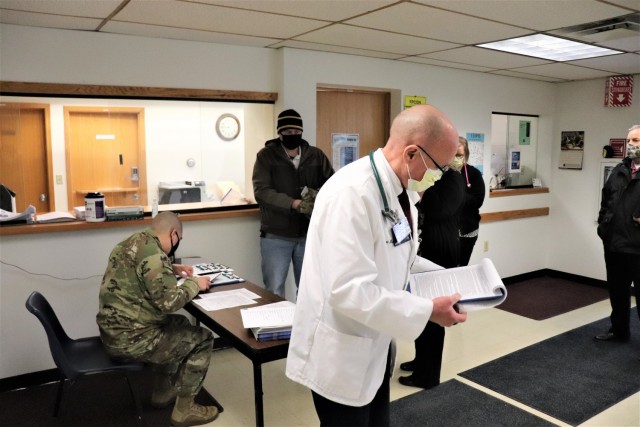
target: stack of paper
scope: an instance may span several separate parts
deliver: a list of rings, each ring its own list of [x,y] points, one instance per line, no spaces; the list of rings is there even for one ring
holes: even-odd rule
[[[494,265],[490,259],[486,258],[476,265],[437,270],[412,274],[410,278],[410,287],[412,292],[419,296],[431,299],[443,296],[447,296],[457,293],[461,293],[461,299],[458,303],[459,308],[464,311],[471,311],[494,307],[502,303],[507,297],[507,291]]]
[[[283,302],[274,303],[246,309],[241,309],[241,315],[244,327],[250,329],[257,341],[281,340],[290,338],[295,310],[295,304],[288,301],[281,301]]]

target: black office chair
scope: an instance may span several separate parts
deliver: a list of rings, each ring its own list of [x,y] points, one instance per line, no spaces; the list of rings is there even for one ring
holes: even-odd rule
[[[65,380],[70,382],[69,391],[79,378],[88,375],[104,373],[119,373],[125,376],[132,397],[135,404],[138,422],[144,425],[142,417],[142,405],[132,387],[128,376],[130,372],[143,370],[144,364],[136,362],[118,362],[111,359],[106,352],[101,341],[100,337],[90,337],[73,340],[65,332],[50,304],[43,295],[35,291],[28,297],[25,305],[28,311],[35,315],[42,324],[46,332],[52,356],[61,376],[58,388],[54,411],[54,416],[59,417]]]

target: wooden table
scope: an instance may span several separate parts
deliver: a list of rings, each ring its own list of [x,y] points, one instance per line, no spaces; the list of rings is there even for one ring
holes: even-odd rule
[[[218,292],[244,288],[260,296],[256,304],[249,306],[234,307],[215,311],[207,311],[198,305],[191,302],[183,308],[199,321],[227,341],[231,345],[252,361],[253,367],[256,426],[264,426],[262,378],[261,364],[268,362],[286,358],[289,344],[289,340],[282,340],[258,342],[249,330],[244,328],[240,313],[240,308],[253,307],[285,300],[284,299],[250,282],[237,283],[239,284],[224,285],[213,288],[208,292]]]

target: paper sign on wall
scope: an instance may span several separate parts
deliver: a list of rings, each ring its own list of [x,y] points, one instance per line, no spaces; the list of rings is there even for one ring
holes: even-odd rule
[[[606,81],[605,100],[604,105],[607,107],[627,107],[632,105],[633,78],[632,74],[627,76],[621,76],[609,77]]]

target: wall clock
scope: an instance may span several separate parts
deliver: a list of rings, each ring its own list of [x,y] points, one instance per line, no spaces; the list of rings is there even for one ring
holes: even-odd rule
[[[225,113],[220,116],[217,120],[216,125],[216,132],[220,138],[226,141],[230,141],[235,139],[239,135],[240,131],[240,123],[238,118],[234,115],[229,113]]]

